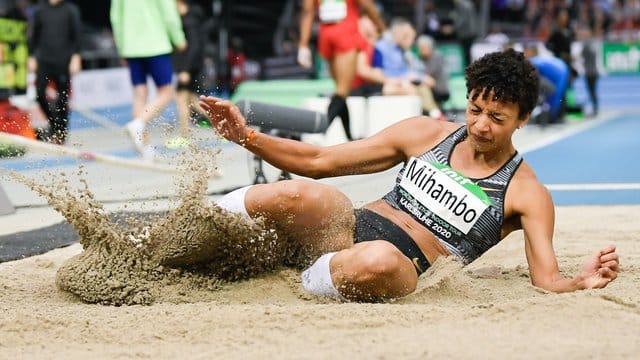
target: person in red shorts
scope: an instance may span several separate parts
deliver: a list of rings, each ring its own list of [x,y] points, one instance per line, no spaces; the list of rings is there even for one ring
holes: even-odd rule
[[[312,58],[309,44],[313,23],[317,13],[320,23],[318,35],[318,50],[321,56],[328,62],[330,73],[336,84],[335,92],[330,101],[327,113],[330,122],[337,116],[340,116],[348,139],[353,140],[350,130],[349,114],[346,102],[346,98],[351,90],[351,85],[356,73],[356,61],[358,52],[363,49],[366,42],[358,30],[358,22],[360,11],[366,13],[382,33],[386,27],[372,0],[304,0],[302,9],[300,25],[300,37],[298,47],[298,63],[302,66],[308,68],[312,66]]]

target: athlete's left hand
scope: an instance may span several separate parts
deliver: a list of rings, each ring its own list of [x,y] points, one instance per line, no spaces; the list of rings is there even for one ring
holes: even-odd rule
[[[598,288],[602,288],[606,286],[617,277],[619,270],[619,257],[616,251],[615,245],[610,245],[595,253],[584,263],[580,276],[580,283],[581,287],[587,289]]]

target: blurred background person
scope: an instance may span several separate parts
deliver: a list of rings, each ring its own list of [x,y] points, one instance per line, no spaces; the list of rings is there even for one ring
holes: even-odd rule
[[[556,11],[555,22],[551,33],[545,44],[546,48],[550,51],[557,57],[563,60],[571,70],[572,76],[576,75],[575,69],[573,69],[573,61],[571,53],[571,44],[575,37],[574,32],[570,25],[570,20],[569,11],[565,8],[561,8]]]
[[[421,99],[423,112],[436,119],[444,120],[443,115],[435,100],[431,91],[431,86],[435,84],[434,79],[423,73],[424,67],[421,62],[411,51],[416,37],[416,32],[410,21],[401,17],[397,17],[391,20],[388,33],[376,43],[374,53],[373,66],[381,68],[386,78],[400,80],[396,83],[399,88],[393,88],[394,83],[386,84],[389,88],[389,95],[418,95]]]
[[[574,80],[578,73],[573,64],[573,60],[571,50],[572,43],[575,39],[575,35],[572,27],[571,26],[571,20],[569,10],[565,7],[561,7],[556,10],[555,17],[555,21],[552,32],[545,43],[545,47],[566,64],[569,70],[569,75],[567,89],[571,89]],[[562,113],[566,113],[568,111],[580,111],[580,109],[568,108],[569,105],[567,101],[567,92],[565,90],[561,104],[562,108]]]
[[[497,23],[491,25],[489,33],[485,36],[484,41],[488,43],[493,44],[497,46],[502,49],[506,49],[510,42],[509,36],[503,32],[501,26]]]
[[[127,131],[136,149],[145,160],[152,161],[155,155],[155,150],[151,145],[147,130],[147,124],[161,113],[173,99],[175,94],[172,79],[174,73],[171,58],[174,47],[178,51],[186,50],[187,45],[180,17],[175,0],[112,0],[110,10],[110,18],[114,37],[119,55],[126,60],[130,73],[133,91],[132,120],[125,125]],[[147,77],[152,77],[157,89],[156,95],[152,102],[147,105],[148,94]]]
[[[303,4],[300,22],[300,37],[298,45],[298,63],[306,68],[312,67],[312,55],[309,45],[314,20],[317,12],[320,23],[318,34],[318,50],[320,54],[328,63],[331,76],[335,82],[335,92],[331,98],[327,113],[330,123],[336,116],[340,117],[348,139],[353,140],[350,128],[349,114],[346,99],[349,94],[356,72],[357,54],[363,47],[365,42],[358,29],[358,21],[360,9],[369,16],[380,32],[384,31],[385,25],[372,0],[303,0]]]
[[[441,20],[436,8],[435,1],[431,0],[424,0],[424,25],[421,33],[436,38],[440,36],[441,28]]]
[[[350,95],[355,96],[362,96],[366,97],[370,96],[383,94],[383,86],[386,80],[382,69],[378,68],[372,66],[375,48],[375,44],[381,35],[375,25],[367,15],[361,15],[358,24],[358,28],[365,41],[363,44],[363,49],[358,52],[356,63],[356,75],[352,83],[352,89]]]
[[[523,52],[536,68],[543,81],[541,81],[541,90],[544,102],[548,108],[548,115],[543,120],[542,125],[558,123],[563,122],[566,108],[563,104],[566,92],[569,85],[570,70],[563,60],[551,54],[547,55],[540,55],[536,44],[527,44]]]
[[[199,5],[189,0],[177,0],[176,5],[181,18],[183,30],[187,43],[187,50],[174,52],[172,58],[174,70],[177,74],[177,82],[176,103],[179,131],[179,135],[166,143],[167,147],[172,149],[185,147],[189,145],[190,133],[193,121],[192,116],[193,112],[204,113],[197,103],[197,95],[204,87],[202,74],[203,68],[203,56],[205,41],[202,26],[205,20],[204,12]]]
[[[591,28],[588,24],[579,24],[576,33],[577,40],[581,42],[582,48],[580,54],[584,69],[584,75],[587,93],[591,104],[591,112],[588,114],[592,116],[597,116],[599,108],[599,105],[597,89],[597,83],[599,76],[598,62],[597,55],[598,49],[601,45],[600,41],[595,37]]]
[[[80,46],[81,24],[80,12],[76,5],[64,0],[48,0],[39,4],[36,8],[32,18],[29,42],[29,54],[28,65],[29,71],[36,74],[36,99],[49,123],[49,129],[37,129],[38,139],[57,144],[65,144],[68,134],[69,108],[69,99],[71,88],[71,77],[81,70]],[[47,94],[48,86],[53,86],[57,91],[53,94]]]
[[[381,35],[376,27],[368,16],[362,15],[359,21],[359,30],[366,41],[364,45],[364,49],[359,52],[357,57],[356,76],[353,81],[351,95],[354,96],[362,96],[366,97],[376,95],[416,95],[416,86],[402,78],[386,77],[382,68],[379,59],[377,66],[373,65],[376,50],[375,46]]]
[[[464,67],[470,64],[472,60],[471,53],[471,48],[479,32],[478,17],[478,13],[473,2],[469,0],[453,0],[454,8],[451,12],[450,16],[452,20],[452,24],[455,37],[461,46],[463,51],[464,61]]]
[[[422,71],[424,72],[426,81],[425,82],[431,89],[434,98],[439,108],[442,108],[442,104],[450,99],[449,81],[444,56],[437,50],[435,42],[433,38],[427,35],[421,35],[416,39],[416,44],[419,57],[424,67]]]

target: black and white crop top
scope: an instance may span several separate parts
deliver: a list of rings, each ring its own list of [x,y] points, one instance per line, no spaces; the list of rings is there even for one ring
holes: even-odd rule
[[[512,177],[522,161],[522,156],[517,152],[494,174],[482,179],[470,179],[459,173],[450,166],[450,157],[455,146],[467,137],[467,126],[462,126],[433,148],[420,156],[410,158],[398,174],[395,187],[382,198],[392,206],[409,214],[431,232],[450,253],[459,257],[467,263],[473,261],[501,240],[501,230],[504,218],[504,201],[507,188]]]

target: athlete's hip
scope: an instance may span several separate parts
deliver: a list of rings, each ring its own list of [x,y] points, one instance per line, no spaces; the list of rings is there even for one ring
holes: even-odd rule
[[[386,218],[398,226],[408,234],[418,246],[431,265],[441,255],[447,256],[451,254],[447,250],[435,237],[429,230],[425,228],[408,214],[398,209],[394,208],[385,201],[380,199],[362,206],[364,208],[374,212]]]

